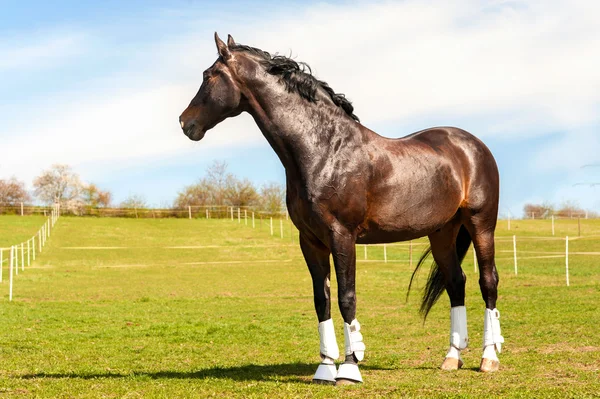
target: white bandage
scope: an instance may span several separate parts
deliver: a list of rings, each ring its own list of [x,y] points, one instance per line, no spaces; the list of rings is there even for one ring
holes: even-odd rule
[[[501,351],[501,344],[504,343],[504,339],[501,334],[500,324],[499,319],[500,315],[498,310],[496,308],[492,310],[486,308],[485,313],[484,320],[484,324],[483,345],[484,351],[489,345],[494,345],[496,349],[500,354]]]
[[[319,324],[318,329],[320,337],[320,351],[321,357],[326,357],[335,360],[339,358],[339,350],[336,339],[334,327],[332,318],[325,321],[320,323]]]
[[[451,326],[450,335],[450,345],[456,349],[461,350],[465,349],[468,345],[467,321],[466,306],[458,306],[456,307],[452,307],[450,311]]]
[[[360,331],[360,323],[355,319],[349,324],[344,322],[345,349],[345,354],[350,355],[354,353],[355,356],[358,361],[362,361],[364,357],[365,345],[363,341],[363,337]]]

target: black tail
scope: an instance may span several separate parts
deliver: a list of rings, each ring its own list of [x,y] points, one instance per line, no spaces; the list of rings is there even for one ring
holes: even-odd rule
[[[439,268],[435,261],[433,261],[429,276],[424,291],[420,311],[424,318],[425,319],[433,306],[445,290],[445,283],[443,273]],[[459,262],[461,264],[467,252],[472,240],[470,235],[465,227],[461,225],[456,241],[456,248]],[[431,253],[431,247],[428,247],[420,258],[410,280],[408,291],[410,292],[414,277],[426,259]]]

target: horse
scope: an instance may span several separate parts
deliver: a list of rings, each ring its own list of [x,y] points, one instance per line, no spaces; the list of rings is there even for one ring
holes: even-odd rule
[[[456,370],[462,367],[461,351],[468,346],[467,316],[464,304],[466,277],[460,265],[471,243],[475,249],[479,267],[481,293],[485,303],[483,345],[480,372],[498,371],[502,338],[497,303],[498,274],[495,264],[494,234],[497,221],[499,194],[499,173],[494,157],[484,143],[470,133],[456,127],[435,127],[395,139],[382,137],[361,124],[350,101],[313,75],[308,65],[283,56],[238,43],[229,35],[226,44],[214,33],[219,58],[204,72],[201,87],[178,119],[184,134],[193,141],[200,141],[208,131],[226,119],[246,112],[250,114],[284,166],[286,175],[286,204],[291,219],[299,231],[300,247],[311,275],[320,341],[320,363],[313,378],[313,382],[343,385],[364,382],[357,364],[364,359],[365,347],[360,324],[356,317],[356,244],[388,243],[428,237],[430,245],[418,262],[413,277],[429,253],[434,259],[424,291],[420,310],[425,317],[445,289],[450,299],[450,340],[448,352],[441,366],[442,370]],[[344,322],[344,360],[337,369],[335,362],[340,356],[330,311],[330,254],[333,259],[337,283],[339,308]]]

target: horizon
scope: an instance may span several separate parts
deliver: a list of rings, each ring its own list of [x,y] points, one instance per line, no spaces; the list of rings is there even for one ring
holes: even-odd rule
[[[476,135],[491,149],[499,166],[501,178],[500,217],[521,215],[525,203],[574,201],[584,209],[600,212],[600,200],[595,183],[600,183],[600,55],[600,28],[594,17],[600,10],[600,2],[576,1],[566,5],[558,1],[433,1],[373,2],[351,1],[277,3],[269,0],[251,4],[235,1],[226,8],[206,2],[181,1],[171,2],[104,2],[100,4],[82,4],[72,1],[23,5],[8,2],[0,19],[0,90],[7,94],[0,101],[0,139],[4,155],[0,159],[0,179],[15,177],[31,190],[33,178],[55,163],[69,164],[82,180],[113,192],[115,204],[132,195],[143,195],[151,206],[173,202],[178,191],[202,178],[213,160],[227,161],[231,174],[251,180],[257,187],[270,182],[285,183],[285,170],[251,118],[245,114],[216,126],[199,144],[189,141],[180,130],[177,118],[195,94],[202,79],[202,72],[217,59],[212,33],[216,30],[223,38],[230,32],[237,42],[292,57],[310,64],[314,75],[348,96],[363,124],[385,137],[400,137],[432,126],[449,125],[460,127]],[[32,17],[31,6],[39,11]]]

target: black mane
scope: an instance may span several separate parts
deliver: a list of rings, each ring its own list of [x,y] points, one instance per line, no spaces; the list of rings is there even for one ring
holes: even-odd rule
[[[249,46],[237,44],[228,48],[232,51],[244,51],[258,56],[264,59],[263,64],[266,68],[267,72],[273,75],[280,76],[289,92],[295,91],[302,97],[311,102],[317,102],[316,93],[318,88],[323,89],[330,97],[335,105],[342,108],[347,114],[355,120],[359,122],[359,118],[354,114],[354,108],[349,100],[342,93],[336,93],[326,82],[319,80],[313,76],[309,65],[302,62],[297,62],[288,57],[277,55],[271,56],[268,52]]]

